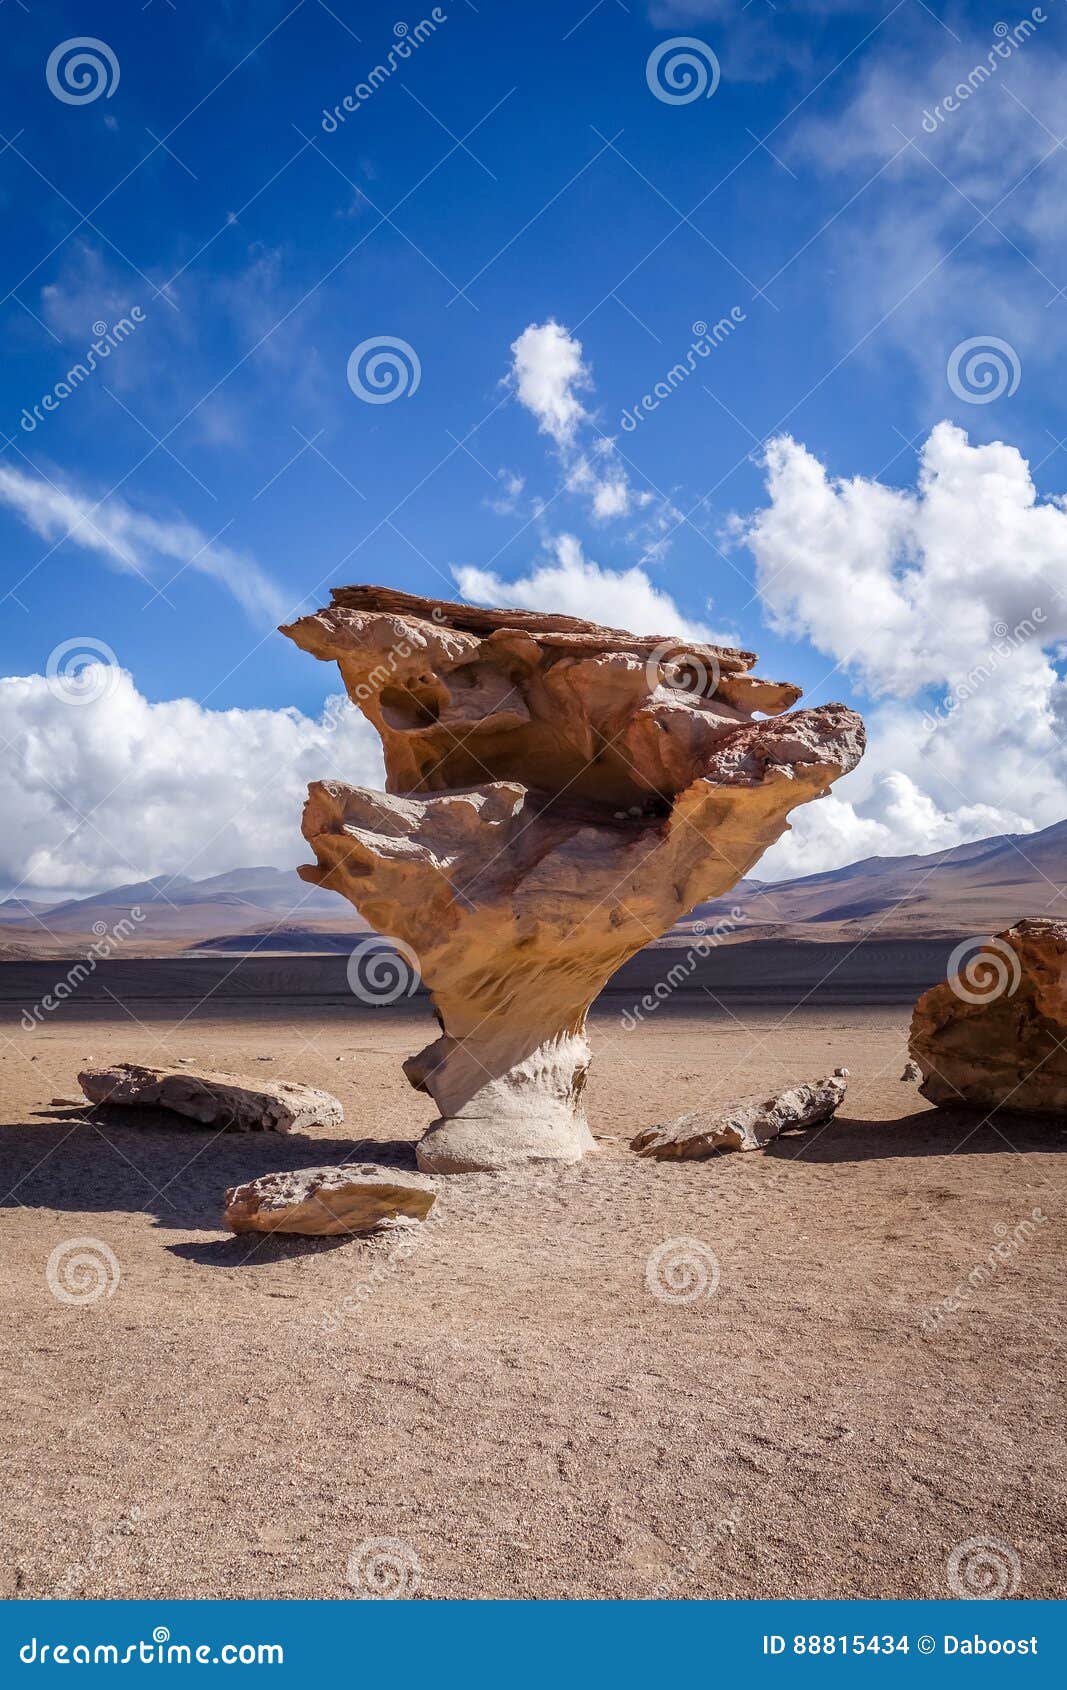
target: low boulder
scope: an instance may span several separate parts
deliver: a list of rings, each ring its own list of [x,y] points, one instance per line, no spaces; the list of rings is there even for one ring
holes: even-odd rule
[[[423,1221],[436,1201],[434,1181],[423,1175],[371,1164],[336,1166],[270,1173],[226,1191],[223,1220],[236,1233],[280,1233],[319,1236],[365,1233],[398,1216]]]
[[[333,1095],[304,1085],[266,1078],[245,1078],[227,1073],[179,1068],[152,1068],[123,1063],[107,1069],[89,1069],[77,1075],[82,1091],[91,1103],[166,1109],[215,1130],[285,1132],[336,1127],[343,1123],[343,1107]]]
[[[848,1070],[840,1067],[829,1076],[816,1082],[793,1086],[769,1097],[741,1099],[715,1111],[694,1111],[638,1133],[631,1141],[631,1148],[643,1156],[661,1160],[704,1159],[721,1150],[759,1150],[784,1131],[820,1126],[831,1119],[846,1094]]]

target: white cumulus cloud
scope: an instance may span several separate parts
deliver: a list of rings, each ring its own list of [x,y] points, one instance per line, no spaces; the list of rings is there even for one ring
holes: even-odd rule
[[[190,698],[149,703],[126,671],[101,667],[84,672],[93,702],[71,703],[59,685],[39,675],[0,679],[0,743],[8,742],[0,767],[0,808],[6,821],[0,837],[0,884],[28,898],[39,892],[76,895],[164,873],[199,878],[235,867],[268,864],[285,867],[310,859],[299,830],[307,782],[324,777],[380,787],[383,773],[377,735],[354,708],[336,699],[316,721],[291,708],[209,710]]]
[[[573,445],[578,424],[588,416],[577,393],[591,386],[591,373],[583,361],[581,343],[552,319],[542,325],[530,324],[512,344],[512,379],[518,400],[537,419],[540,430],[547,433],[561,449]]]
[[[871,698],[868,753],[857,772],[838,785],[832,798],[797,813],[794,835],[766,858],[762,873],[809,873],[852,860],[858,855],[928,852],[989,835],[1045,827],[1067,815],[1067,690],[1057,667],[1067,631],[1067,515],[1063,499],[1039,500],[1027,463],[1017,449],[1001,442],[972,446],[961,429],[941,422],[924,443],[916,489],[896,490],[861,477],[835,481],[813,454],[788,436],[771,442],[767,455],[768,505],[741,527],[756,562],[758,588],[770,623],[784,635],[806,638],[829,659],[827,679],[808,696],[813,705],[835,696],[834,673],[850,676]]]
[[[636,499],[613,439],[600,432],[578,395],[592,390],[592,372],[584,360],[582,343],[555,320],[540,325],[531,323],[511,345],[512,361],[508,379],[519,401],[537,421],[539,429],[553,440],[560,456],[567,491],[587,495],[594,520],[601,522],[628,515],[635,505],[646,503],[645,495]]]
[[[554,611],[638,633],[653,634],[679,634],[705,643],[736,644],[734,637],[715,633],[703,623],[684,616],[669,595],[657,588],[638,565],[618,572],[607,569],[585,556],[579,539],[566,533],[554,538],[551,557],[535,565],[526,576],[506,582],[496,573],[470,565],[452,568],[463,598],[475,603],[549,612]]]

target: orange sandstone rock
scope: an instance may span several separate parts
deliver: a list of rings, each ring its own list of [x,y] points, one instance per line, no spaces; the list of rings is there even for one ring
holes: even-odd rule
[[[908,1052],[922,1071],[921,1094],[941,1107],[991,1109],[1065,1116],[1067,1106],[1067,921],[1027,918],[987,941],[962,951],[960,972],[920,996],[913,1013]]]

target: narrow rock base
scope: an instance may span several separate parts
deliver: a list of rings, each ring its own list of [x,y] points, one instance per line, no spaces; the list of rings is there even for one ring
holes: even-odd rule
[[[434,1123],[417,1146],[416,1155],[419,1168],[428,1173],[498,1172],[549,1163],[574,1164],[596,1146],[584,1115],[565,1118],[532,1118],[524,1122],[511,1117],[504,1121],[467,1117]]]

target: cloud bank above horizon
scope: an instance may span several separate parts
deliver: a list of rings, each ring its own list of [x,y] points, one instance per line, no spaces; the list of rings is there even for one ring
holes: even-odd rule
[[[1060,671],[1067,643],[1067,499],[1039,500],[1026,459],[1009,444],[972,445],[961,428],[942,421],[923,444],[913,490],[862,477],[834,479],[814,453],[787,434],[771,439],[765,451],[765,504],[725,525],[722,544],[749,550],[762,618],[777,636],[823,654],[827,673],[806,695],[809,706],[833,699],[835,677],[846,677],[869,700],[867,757],[826,799],[798,811],[792,831],[760,861],[760,878],[819,873],[865,856],[925,853],[999,833],[1026,833],[1067,815],[1067,690]],[[307,780],[329,777],[376,786],[383,768],[376,733],[355,710],[334,703],[318,721],[291,709],[210,711],[190,698],[148,703],[129,673],[105,669],[101,698],[73,704],[52,681],[37,675],[0,681],[0,735],[11,747],[0,789],[9,823],[0,869],[6,887],[76,893],[162,873],[202,875],[254,863],[294,864],[302,854],[298,820]],[[548,529],[541,513],[537,556],[510,580],[490,565],[457,564],[451,569],[460,595],[473,602],[558,611],[644,632],[736,645],[737,638],[685,613],[643,564],[612,570],[588,556],[576,534]],[[112,500],[102,505],[0,466],[0,496],[44,537],[69,538],[123,568],[141,548],[176,559],[203,537],[187,525],[167,523]],[[532,324],[514,341],[508,383],[548,440],[571,489],[581,433],[590,426],[593,383],[579,343],[561,324]],[[255,566],[242,559],[243,576],[217,546],[195,565],[221,577],[229,590],[263,602]]]

